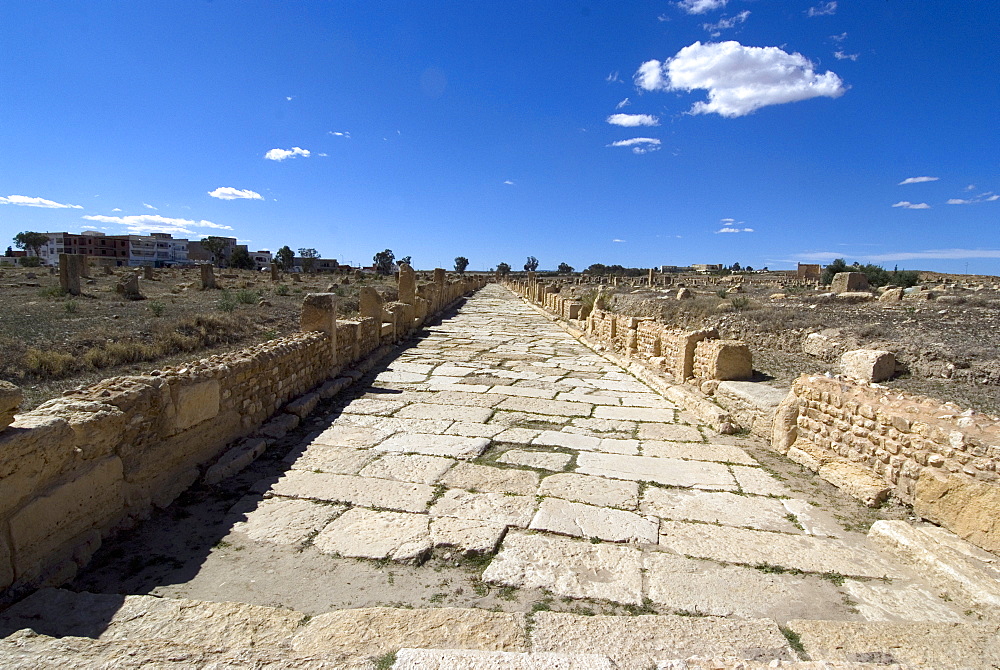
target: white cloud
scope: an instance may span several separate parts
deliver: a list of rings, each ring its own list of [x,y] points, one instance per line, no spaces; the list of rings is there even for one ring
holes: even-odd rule
[[[936,249],[911,252],[892,252],[874,255],[868,255],[856,257],[862,262],[869,262],[876,263],[928,259],[955,260],[985,258],[1000,258],[1000,250],[986,249],[967,249],[955,248],[953,249]],[[799,260],[826,261],[844,257],[844,252],[814,252],[800,255]]]
[[[329,135],[340,137],[351,138],[351,134],[350,131],[329,131]]]
[[[31,197],[19,195],[12,195],[8,196],[0,196],[0,204],[8,204],[33,207],[46,208],[69,208],[82,209],[82,206],[69,204],[64,204],[38,197]]]
[[[147,203],[142,203],[143,207],[144,207],[151,210],[157,210],[157,208]]]
[[[267,151],[263,158],[276,161],[282,161],[288,158],[298,156],[309,157],[311,152],[299,147],[293,147],[292,149],[288,150],[277,148]]]
[[[642,137],[638,137],[625,140],[621,140],[613,142],[607,146],[614,147],[631,147],[633,153],[638,154],[643,154],[659,150],[661,143],[660,139]]]
[[[897,185],[904,185],[918,183],[922,183],[931,182],[939,180],[939,177],[922,176],[918,177],[914,177],[906,178]]]
[[[290,101],[295,97],[293,96],[287,96],[285,97],[286,101]]]
[[[681,9],[690,14],[701,14],[710,11],[722,8],[727,4],[728,0],[682,0],[676,4]]]
[[[242,190],[231,187],[220,187],[208,193],[211,197],[224,200],[245,199],[261,200],[264,198],[258,193],[248,189]]]
[[[616,238],[611,241],[614,243],[624,243],[625,241],[626,240]]]
[[[627,97],[621,101],[617,104],[615,108],[617,109],[621,109],[626,106],[630,104],[630,99]]]
[[[205,220],[196,221],[187,219],[164,217],[160,215],[145,215],[112,216],[94,215],[84,215],[83,219],[93,221],[118,224],[126,226],[128,232],[133,234],[158,232],[196,235],[190,228],[208,228],[222,230],[234,230],[231,226],[218,224]]]
[[[832,15],[836,13],[838,2],[835,0],[831,0],[828,2],[822,3],[814,7],[809,8],[806,13],[809,17]]]
[[[930,205],[926,203],[912,203],[908,201],[899,201],[891,206],[895,208],[916,209],[931,209]]]
[[[716,231],[715,230],[716,234],[725,233],[750,233],[754,232],[754,229],[748,227],[742,228],[726,226]]]
[[[119,212],[124,211],[120,208],[115,208],[110,211],[114,212]]]
[[[847,37],[848,33],[844,32],[838,35],[833,35],[829,38],[839,43],[844,41]]]
[[[726,30],[731,29],[737,25],[745,22],[751,13],[749,10],[745,10],[731,17],[724,18],[715,23],[706,23],[701,26],[714,37],[720,35],[722,30]]]
[[[839,60],[846,60],[857,61],[859,54],[850,54],[840,50],[834,52],[833,56]]]
[[[605,79],[607,82],[614,83],[621,83],[622,81],[617,70],[613,72],[608,74]]]
[[[508,185],[515,185],[515,182],[512,180],[508,179],[503,182],[503,184]]]
[[[842,80],[833,72],[818,74],[813,70],[813,64],[799,53],[788,53],[777,47],[747,47],[733,40],[719,43],[695,43],[682,49],[673,57],[664,62],[653,60],[642,63],[634,78],[636,85],[645,90],[708,90],[708,102],[696,102],[690,110],[691,114],[716,113],[723,117],[732,118],[747,115],[764,106],[800,101],[815,97],[839,98],[846,90]]]
[[[948,200],[946,204],[957,205],[974,204],[984,202],[992,202],[1000,200],[1000,196],[991,192],[986,192],[974,197],[965,199],[953,198]]]
[[[621,113],[608,116],[606,122],[610,124],[626,127],[653,126],[659,126],[659,121],[658,117],[646,114],[628,114]]]

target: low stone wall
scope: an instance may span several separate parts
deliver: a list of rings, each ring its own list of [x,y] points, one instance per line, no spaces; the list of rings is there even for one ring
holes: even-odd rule
[[[303,302],[302,332],[244,349],[139,376],[110,378],[45,403],[32,411],[18,415],[0,434],[0,591],[13,592],[67,581],[89,560],[104,538],[147,516],[154,507],[166,507],[226,453],[247,452],[246,463],[262,451],[261,439],[230,446],[244,438],[272,438],[278,434],[272,424],[292,425],[320,399],[313,393],[306,403],[301,397],[325,382],[335,392],[352,381],[344,377],[328,383],[347,365],[356,365],[379,346],[378,318],[336,323],[336,295],[310,293]],[[439,281],[419,320],[411,304],[389,310],[394,342],[420,325],[429,312],[437,313],[486,283],[479,277],[454,281]],[[279,414],[283,419],[264,424],[284,408],[293,414]],[[412,320],[401,323],[399,313]]]
[[[888,492],[913,507],[916,515],[940,525],[987,550],[1000,551],[1000,430],[997,418],[973,413],[950,403],[838,378],[804,375],[796,380],[774,417],[772,447],[871,504],[877,504]]]
[[[720,340],[717,330],[685,330],[673,327],[650,318],[625,316],[595,309],[581,321],[582,302],[579,296],[559,294],[557,287],[530,280],[505,280],[504,285],[523,297],[534,302],[585,333],[596,342],[619,354],[642,363],[659,372],[671,375],[676,382],[691,381],[697,383],[707,380],[735,380],[748,379],[752,374],[751,352],[745,344],[736,340]]]

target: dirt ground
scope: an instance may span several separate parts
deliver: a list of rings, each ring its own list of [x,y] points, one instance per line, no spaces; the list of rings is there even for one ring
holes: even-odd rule
[[[83,295],[73,297],[61,293],[58,274],[44,268],[0,268],[0,378],[19,386],[26,396],[21,411],[26,411],[68,389],[93,383],[106,377],[140,373],[280,337],[298,329],[302,298],[307,292],[332,291],[340,295],[339,311],[344,318],[357,314],[359,287],[371,285],[390,300],[396,297],[395,280],[369,277],[363,279],[327,274],[284,275],[279,282],[271,282],[269,273],[215,269],[219,290],[200,290],[200,269],[155,269],[153,281],[139,279],[143,300],[126,300],[114,290],[119,279],[136,268],[115,268],[110,276],[101,268],[91,268],[91,278],[82,280]]]
[[[923,285],[930,288],[925,299],[894,302],[855,302],[834,298],[817,290],[792,290],[779,299],[770,298],[783,290],[775,287],[744,285],[740,293],[731,292],[731,281],[716,287],[696,287],[694,300],[679,301],[669,292],[619,288],[607,307],[615,312],[644,316],[660,316],[663,320],[690,327],[717,327],[724,338],[740,339],[750,344],[758,377],[786,386],[802,373],[837,373],[841,353],[856,348],[884,349],[893,352],[897,359],[897,376],[883,384],[889,387],[945,400],[992,415],[1000,415],[1000,352],[995,335],[1000,331],[1000,291],[989,289],[971,290],[954,279],[944,284],[938,274]],[[814,332],[825,336],[830,344],[821,350],[803,351],[808,336]],[[996,278],[979,277],[977,283]]]

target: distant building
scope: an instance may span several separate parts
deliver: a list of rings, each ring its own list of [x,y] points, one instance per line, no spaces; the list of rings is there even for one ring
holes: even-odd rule
[[[85,231],[81,234],[65,232],[49,232],[43,233],[49,237],[48,242],[39,249],[39,255],[44,265],[57,267],[60,253],[75,254],[97,257],[102,264],[120,266],[129,265],[130,253],[129,236],[125,235],[109,236],[97,231]]]
[[[813,280],[818,280],[822,277],[821,266],[818,264],[805,264],[799,263],[797,267],[796,277],[800,279]]]
[[[320,258],[308,259],[298,256],[294,256],[293,266],[303,270],[309,266],[307,262],[311,260],[312,272],[337,272],[350,269],[348,266],[340,265],[336,259],[326,259]]]
[[[681,266],[665,265],[661,265],[659,269],[659,273],[676,273],[689,272],[694,270],[691,266]]]
[[[175,264],[188,262],[189,241],[185,239],[174,239],[169,233],[154,233],[150,235],[128,235],[129,249],[128,266],[147,266],[162,267]]]
[[[704,274],[721,271],[723,268],[723,264],[692,264],[691,269],[692,271]]]
[[[197,241],[191,240],[188,245],[188,259],[192,261],[209,262],[218,265],[222,265],[225,261],[231,257],[232,253],[237,247],[237,239],[228,237],[209,236],[201,240]],[[204,239],[215,239],[223,241],[224,246],[218,257],[203,246]]]
[[[254,252],[249,252],[250,257],[253,261],[257,270],[269,269],[273,261],[272,253],[268,250],[261,250]]]

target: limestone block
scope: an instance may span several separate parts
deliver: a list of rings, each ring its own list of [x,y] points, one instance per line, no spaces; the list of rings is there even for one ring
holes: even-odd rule
[[[324,528],[314,539],[313,545],[322,552],[348,557],[375,559],[390,559],[399,562],[421,562],[431,548],[427,515],[399,512],[377,511],[356,507],[348,510]]]
[[[583,452],[577,456],[577,472],[587,474],[634,481],[648,481],[670,486],[690,487],[708,490],[737,490],[736,483],[726,466],[718,463],[638,456]]]
[[[308,393],[287,404],[284,410],[301,418],[304,418],[312,412],[320,401],[321,397],[319,393]]]
[[[843,347],[838,337],[839,333],[836,329],[828,329],[820,332],[808,334],[803,341],[802,346],[803,352],[821,360],[830,360],[840,352]]]
[[[436,517],[431,519],[430,526],[431,541],[434,547],[451,547],[463,554],[491,554],[495,552],[507,529],[506,525],[491,523],[486,521],[463,519],[451,517]]]
[[[17,412],[23,399],[23,394],[19,388],[9,382],[4,381],[0,381],[0,432],[13,422],[15,413]]]
[[[646,543],[655,544],[658,539],[658,522],[655,518],[645,517],[627,511],[590,505],[553,498],[546,498],[542,502],[529,527],[534,530],[542,530],[560,534],[583,538],[598,538],[605,541],[613,542]]]
[[[292,469],[315,471],[338,474],[356,474],[379,454],[367,449],[357,449],[349,447],[331,446],[316,443],[312,443],[303,451],[296,450],[288,454],[284,460],[289,463]]]
[[[566,654],[546,652],[539,653],[472,650],[444,650],[403,648],[397,655],[393,670],[484,670],[496,668],[507,670],[612,670],[618,667],[607,657],[594,654]]]
[[[739,484],[742,491],[749,494],[768,496],[792,496],[792,491],[763,469],[755,467],[732,466],[731,469]]]
[[[179,432],[217,416],[220,408],[220,383],[218,379],[210,379],[198,383],[180,386],[174,389],[175,398],[174,403],[176,410],[174,421],[174,432]]]
[[[885,303],[890,303],[899,302],[903,299],[904,289],[900,288],[892,288],[884,291],[879,298],[879,301]]]
[[[311,501],[282,498],[261,499],[257,496],[245,496],[230,511],[230,517],[241,519],[232,524],[232,530],[246,535],[256,541],[285,545],[298,545],[317,530],[323,527],[335,516],[343,512],[347,507],[316,503]]]
[[[860,349],[846,352],[841,357],[841,371],[848,378],[864,382],[880,382],[891,378],[895,371],[895,357],[892,352],[881,350]]]
[[[842,272],[834,275],[831,285],[831,291],[836,294],[847,292],[867,291],[869,287],[867,276],[859,272]]]
[[[847,301],[860,302],[866,302],[874,299],[874,295],[867,291],[849,291],[836,294],[836,298]]]
[[[677,291],[676,298],[679,300],[694,299],[694,294],[690,289],[686,288],[682,288]]]
[[[633,546],[602,543],[595,544],[578,539],[510,531],[504,540],[500,551],[483,573],[482,580],[525,588],[545,588],[558,595],[579,598],[599,598],[623,603],[640,604],[642,600],[642,552]]]
[[[794,391],[790,391],[786,397],[780,403],[775,411],[772,423],[771,448],[778,453],[787,454],[789,449],[796,441],[798,432],[797,421],[800,409],[800,402]]]
[[[73,479],[52,488],[27,503],[10,518],[11,541],[14,552],[14,566],[19,579],[30,579],[71,556],[81,536],[94,529],[101,530],[118,520],[124,514],[125,504],[123,490],[124,479],[122,461],[117,457],[109,457],[93,465],[89,470],[75,475]]]
[[[637,482],[612,480],[573,473],[561,473],[545,477],[538,490],[539,495],[548,496],[600,506],[635,510],[638,503],[638,491],[639,487]]]
[[[212,265],[208,263],[204,263],[200,265],[201,286],[202,290],[215,289],[218,287],[216,281],[214,273],[214,269]]]
[[[780,501],[776,499],[736,495],[728,492],[708,492],[650,487],[645,490],[640,507],[641,512],[666,519],[693,521],[790,533],[798,532],[795,526],[786,518],[788,513]]]
[[[1000,551],[1000,486],[977,481],[962,475],[938,476],[925,468],[917,479],[914,496],[914,513],[922,518],[938,523],[964,539],[987,550],[995,552]]]
[[[524,528],[528,526],[536,507],[535,497],[497,493],[472,493],[457,489],[449,489],[430,507],[430,515],[435,516],[444,516],[483,521]]]
[[[287,434],[290,430],[294,430],[299,425],[299,418],[293,414],[283,413],[274,417],[260,428],[256,433],[262,436],[279,439]]]
[[[886,500],[891,490],[891,486],[884,480],[878,477],[868,470],[856,464],[838,458],[820,465],[818,472],[819,476],[870,507],[876,507]]]
[[[365,466],[359,473],[363,476],[427,484],[432,484],[436,482],[451,468],[456,464],[456,460],[435,456],[392,453],[385,453],[376,460]]]
[[[474,458],[482,453],[489,444],[490,440],[486,438],[475,438],[445,435],[410,433],[398,433],[375,447],[380,451],[392,451],[408,453],[417,453],[458,458]]]
[[[743,620],[715,617],[693,617],[668,615],[616,616],[590,616],[544,611],[535,613],[531,644],[534,651],[597,653],[610,656],[618,668],[636,670],[654,667],[658,659],[680,659],[694,656],[733,657],[740,659],[765,659],[773,665],[761,663],[761,667],[774,667],[779,663],[797,658],[775,621],[768,619]],[[732,665],[733,670],[754,667],[741,665]],[[712,670],[730,666],[711,665]]]
[[[934,585],[948,593],[950,599],[963,603],[971,603],[994,610],[1000,606],[1000,566],[996,566],[997,558],[973,546],[956,548],[956,543],[963,543],[961,539],[952,535],[951,541],[939,541],[942,534],[951,535],[942,529],[928,529],[912,526],[902,521],[879,520],[874,523],[868,534],[869,538],[878,549],[894,557],[923,575],[930,578]]]
[[[69,424],[65,419],[47,416],[40,416],[33,413],[18,416],[8,429],[0,433],[0,515],[5,514],[34,493],[45,486],[75,460],[75,437]]]
[[[538,473],[530,471],[509,469],[486,466],[463,462],[458,464],[442,479],[442,483],[451,488],[457,488],[473,491],[517,494],[522,495],[535,495],[538,489],[539,481]]]
[[[344,475],[297,470],[292,470],[285,473],[279,480],[269,487],[264,482],[258,492],[290,497],[335,502],[340,502],[377,508],[412,512],[424,512],[434,493],[434,489],[428,485],[350,475]]]
[[[748,455],[742,448],[730,445],[710,444],[695,442],[679,442],[650,440],[642,442],[642,450],[644,456],[718,462],[723,463],[734,463],[752,466],[758,465],[757,461]]]
[[[454,608],[402,609],[377,607],[334,611],[316,616],[292,639],[292,648],[298,652],[337,658],[364,657],[373,658],[396,652],[403,647],[433,649],[473,649],[522,652],[528,649],[525,614]]]
[[[241,471],[260,456],[267,449],[267,441],[261,438],[251,438],[242,442],[237,446],[227,451],[213,466],[209,467],[202,480],[208,485],[213,485]]]
[[[120,442],[129,416],[117,407],[107,403],[69,398],[56,398],[44,403],[33,411],[32,415],[42,415],[62,418],[67,421],[74,434],[75,440],[74,446],[81,450],[83,458],[88,459],[97,458],[110,454]]]
[[[547,470],[558,471],[563,471],[572,459],[572,455],[563,452],[533,451],[513,449],[504,453],[498,460],[499,462]],[[501,437],[506,433],[502,433],[497,438]]]
[[[705,360],[701,361],[703,373],[706,378],[725,380],[742,380],[749,379],[752,375],[752,357],[749,347],[743,342],[736,340],[713,340],[708,348],[708,354]]]
[[[415,274],[411,266],[406,263],[399,263],[398,298],[400,302],[414,305],[416,284]]]

